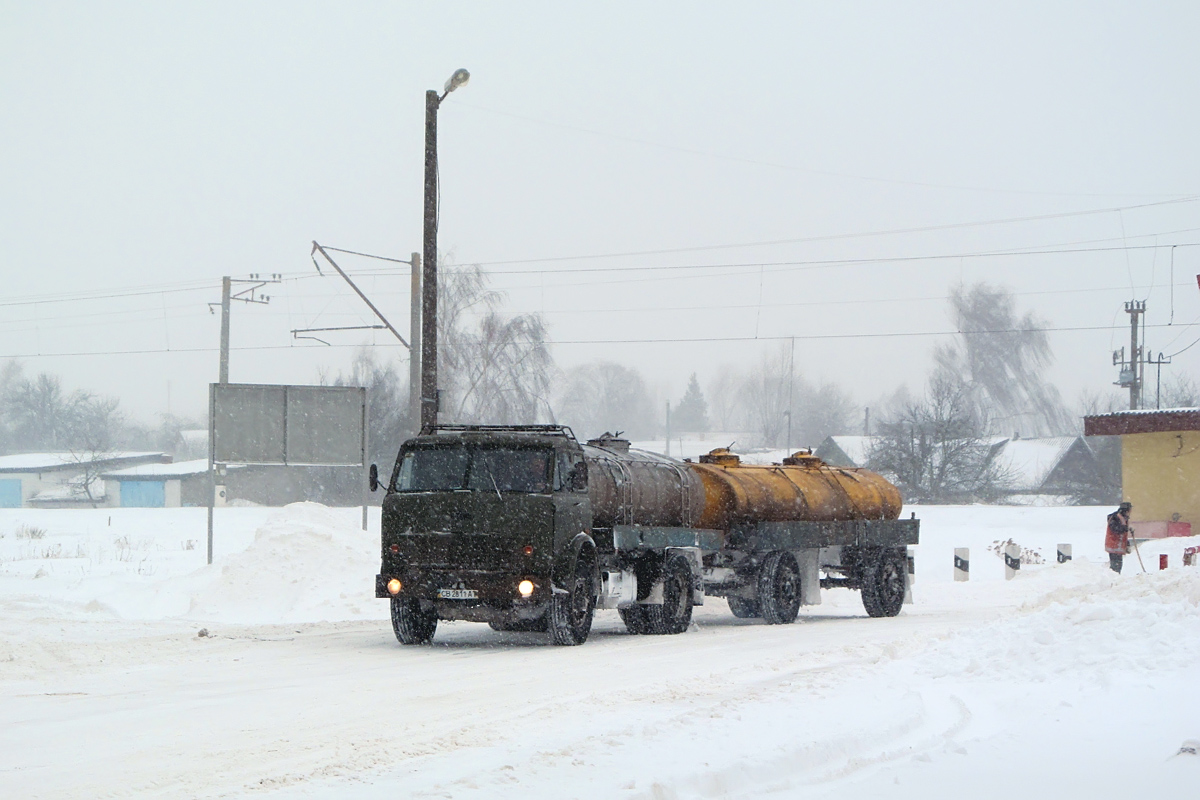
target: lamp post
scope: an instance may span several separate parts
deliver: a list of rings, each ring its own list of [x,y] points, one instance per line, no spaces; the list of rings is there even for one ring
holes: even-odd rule
[[[437,247],[438,213],[437,112],[440,104],[450,92],[467,83],[470,76],[466,69],[457,69],[447,81],[441,94],[434,90],[426,91],[426,135],[425,140],[423,274],[421,322],[421,379],[420,420],[422,430],[436,425],[439,406],[437,383]]]

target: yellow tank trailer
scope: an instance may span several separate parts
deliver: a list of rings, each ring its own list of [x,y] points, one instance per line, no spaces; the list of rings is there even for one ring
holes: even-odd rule
[[[725,530],[740,522],[835,521],[897,519],[901,511],[902,499],[898,489],[881,476],[868,470],[830,467],[807,451],[798,451],[778,465],[742,465],[740,457],[721,447],[699,458],[699,463],[688,465],[703,481],[705,502],[697,527]]]

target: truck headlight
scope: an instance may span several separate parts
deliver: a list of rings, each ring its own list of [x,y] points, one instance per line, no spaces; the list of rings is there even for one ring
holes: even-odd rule
[[[392,595],[398,595],[402,588],[402,584],[400,580],[393,578],[388,581],[387,586],[388,592]]]
[[[527,579],[521,581],[518,585],[518,592],[523,597],[530,597],[534,591],[534,583]]]

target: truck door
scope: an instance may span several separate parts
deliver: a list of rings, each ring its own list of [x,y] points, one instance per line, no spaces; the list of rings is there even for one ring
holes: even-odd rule
[[[558,451],[556,455],[554,481],[555,513],[555,538],[556,548],[565,542],[569,542],[580,532],[591,534],[591,510],[586,478],[586,468],[582,453]]]

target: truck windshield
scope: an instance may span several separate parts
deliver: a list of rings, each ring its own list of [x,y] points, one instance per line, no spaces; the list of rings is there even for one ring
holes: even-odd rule
[[[549,449],[468,447],[426,447],[408,451],[403,457],[396,482],[396,491],[446,491],[463,490],[493,492],[545,493],[549,491],[552,453]]]

